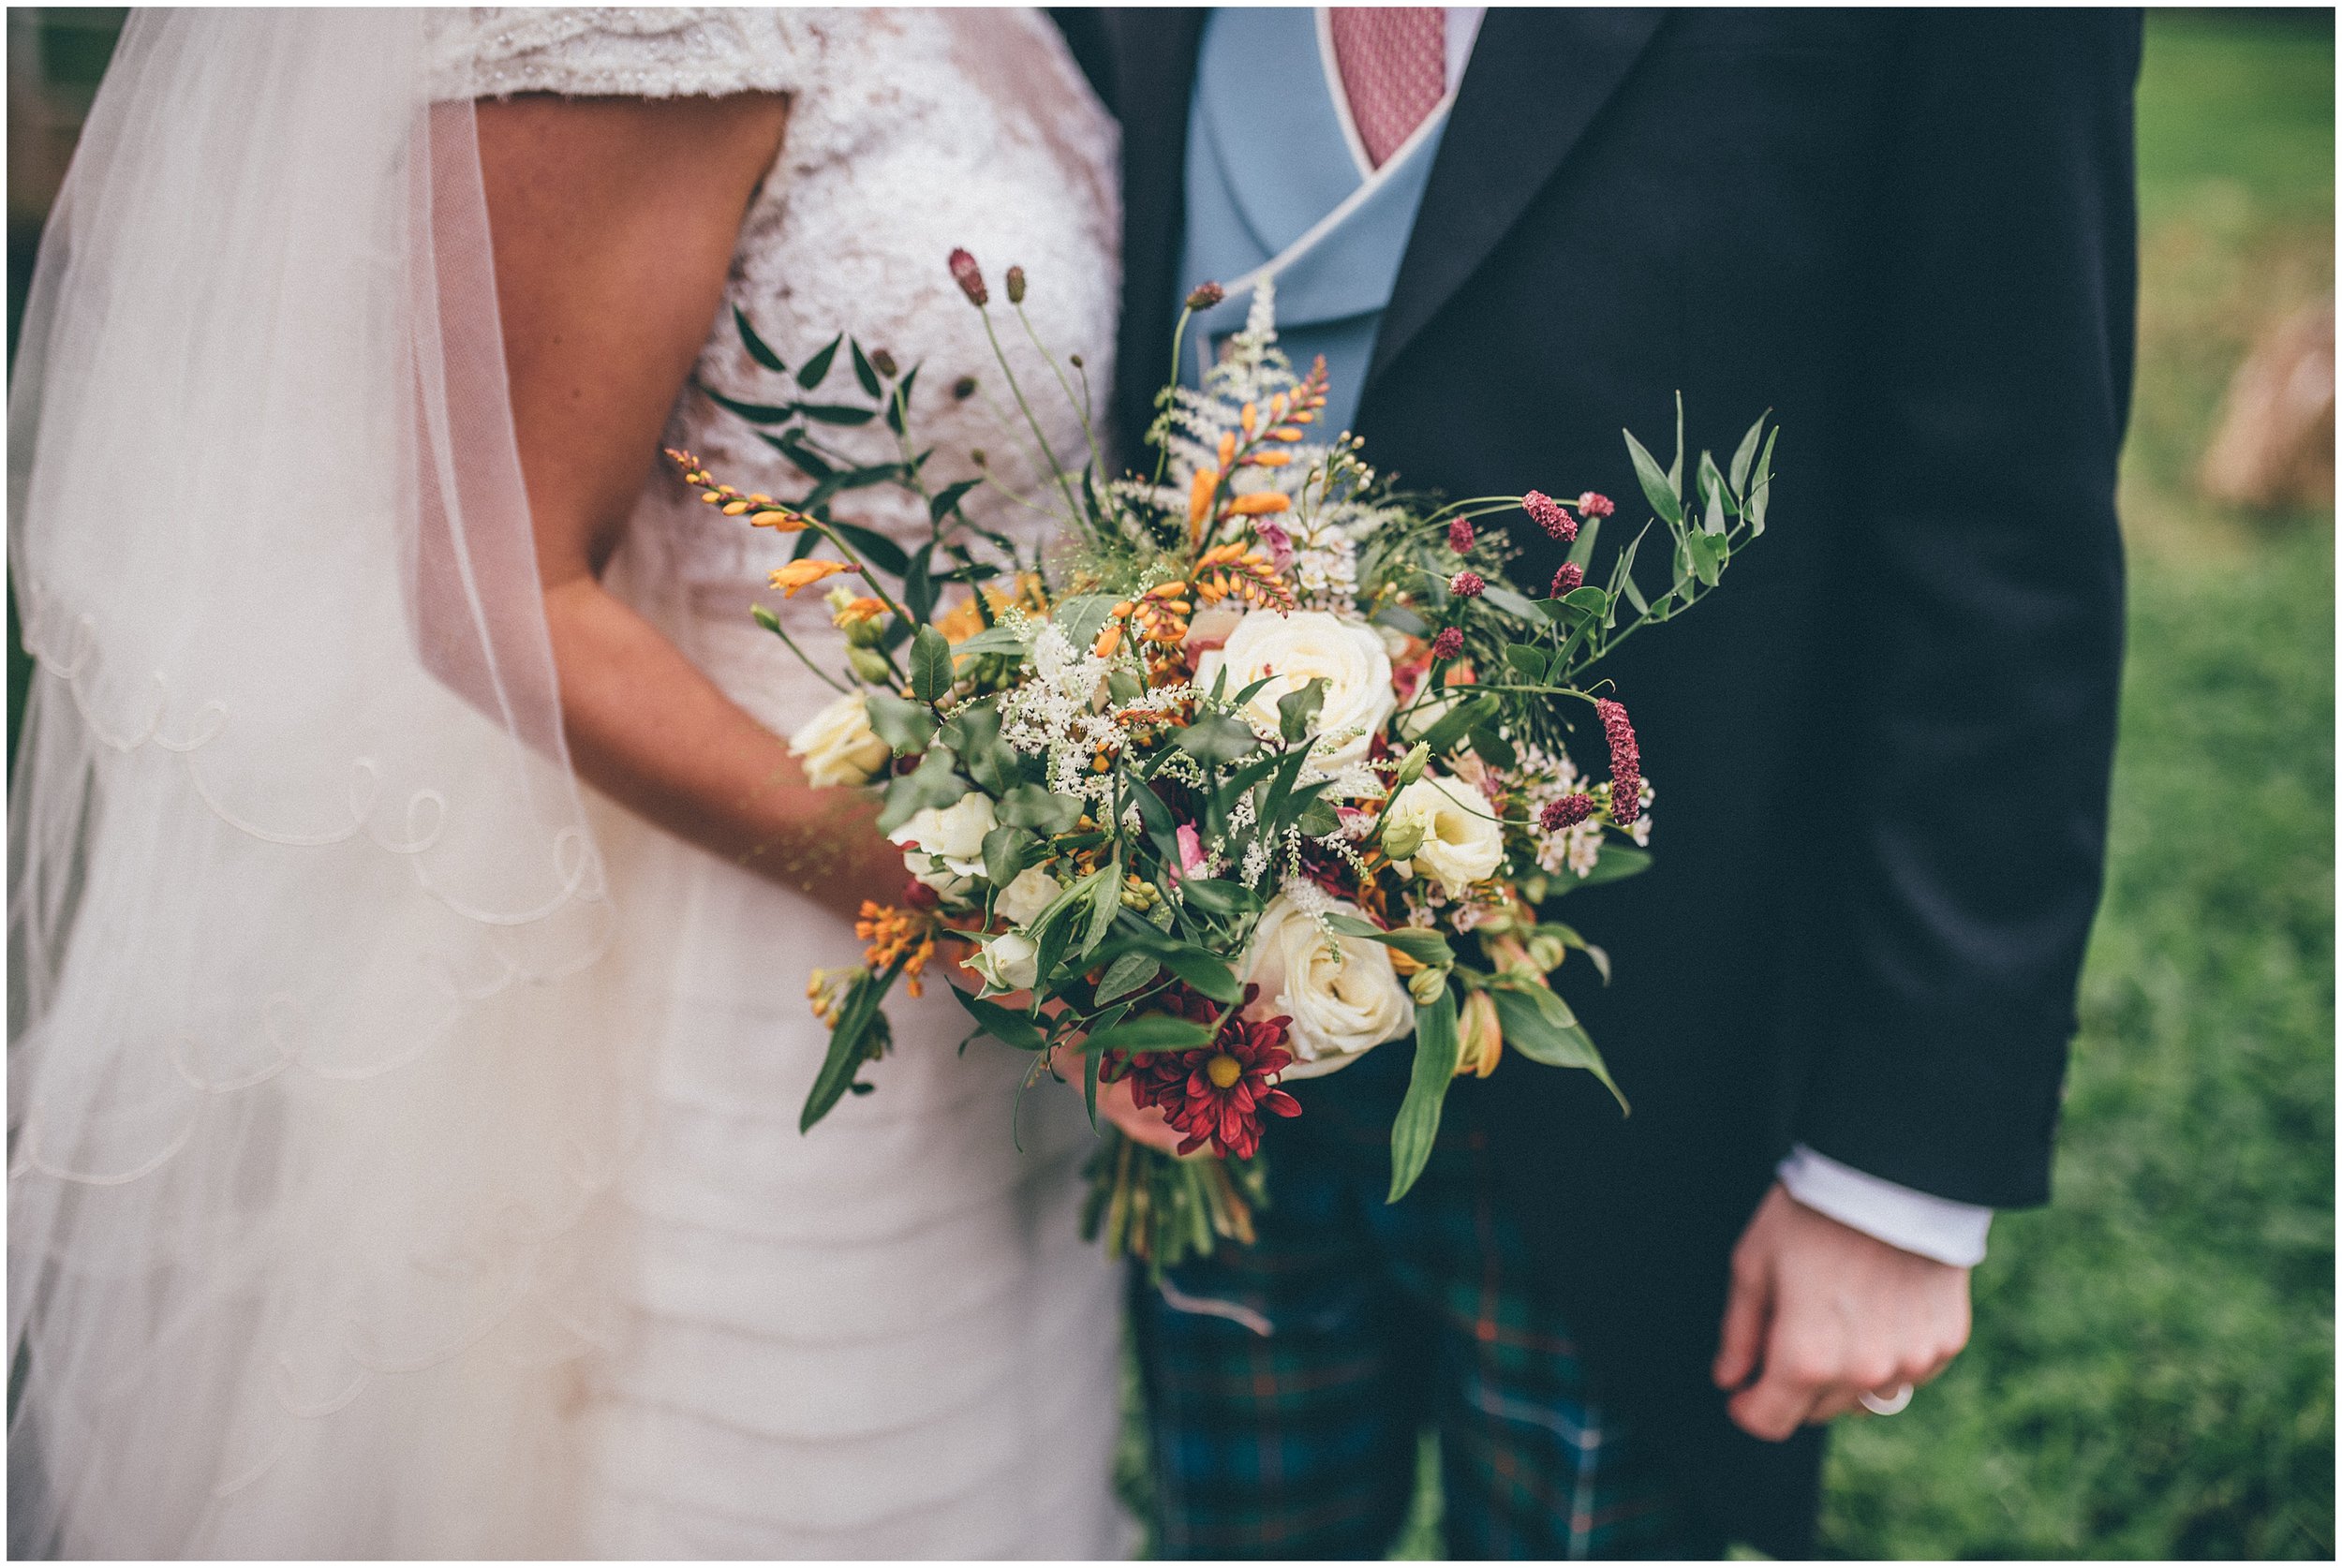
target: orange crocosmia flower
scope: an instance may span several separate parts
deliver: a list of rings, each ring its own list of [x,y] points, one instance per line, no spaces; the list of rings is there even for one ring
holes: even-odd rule
[[[783,590],[784,598],[793,598],[796,592],[835,574],[852,571],[857,570],[843,562],[823,559],[807,559],[792,562],[773,571],[770,578],[771,586]]]

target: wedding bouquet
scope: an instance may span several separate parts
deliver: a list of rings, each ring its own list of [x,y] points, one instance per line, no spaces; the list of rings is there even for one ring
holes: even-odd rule
[[[1393,1202],[1422,1172],[1453,1077],[1492,1072],[1503,1052],[1610,1080],[1597,1050],[1549,979],[1575,953],[1608,979],[1604,952],[1546,911],[1560,895],[1643,869],[1653,795],[1626,709],[1588,676],[1627,635],[1687,610],[1764,527],[1772,443],[1760,418],[1725,467],[1701,452],[1686,489],[1680,417],[1669,466],[1625,436],[1639,486],[1672,545],[1668,587],[1653,595],[1634,573],[1646,528],[1597,564],[1609,499],[1589,491],[1565,503],[1535,492],[1433,505],[1374,470],[1356,437],[1316,428],[1327,393],[1323,363],[1297,375],[1278,346],[1267,284],[1200,389],[1165,388],[1149,435],[1152,473],[1112,478],[1095,446],[1074,464],[1049,447],[995,334],[996,358],[1036,450],[1058,536],[1036,558],[970,519],[962,504],[991,474],[938,481],[907,428],[912,371],[848,345],[866,405],[720,403],[753,422],[813,481],[795,501],[738,493],[686,453],[670,453],[704,501],[749,524],[799,535],[796,557],[771,577],[785,597],[827,581],[847,669],[822,673],[843,693],[791,740],[814,784],[882,790],[880,829],[903,847],[912,880],[900,903],[862,908],[863,967],[814,973],[808,993],[832,1036],[800,1123],[809,1131],[892,1043],[882,1002],[947,953],[973,977],[956,995],[976,1032],[1032,1055],[1028,1082],[1076,1072],[1094,1120],[1100,1084],[1122,1081],[1183,1136],[1176,1158],[1105,1131],[1088,1220],[1112,1249],[1165,1266],[1224,1237],[1246,1241],[1267,1186],[1257,1154],[1265,1118],[1300,1114],[1283,1084],[1340,1070],[1376,1047],[1412,1042],[1411,1080],[1391,1132]],[[830,514],[842,494],[882,483],[924,498],[931,537],[915,551]],[[1479,520],[1516,513],[1570,550],[1549,583],[1515,584],[1503,536]],[[818,426],[876,421],[896,435],[898,461],[857,468],[824,448]],[[995,310],[976,262],[962,250],[948,264],[990,333]],[[795,375],[801,391],[816,390],[837,355],[835,340]],[[782,361],[738,318],[749,355],[777,376]],[[1086,402],[1035,335],[1034,345],[1088,426]],[[1208,284],[1189,300],[1177,332],[1221,297]],[[1012,268],[1004,292],[1020,323],[1026,279]]]

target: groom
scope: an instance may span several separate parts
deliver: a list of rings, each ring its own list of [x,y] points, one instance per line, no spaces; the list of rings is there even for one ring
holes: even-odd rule
[[[2122,625],[2114,467],[2128,405],[2134,280],[2130,100],[2141,32],[2128,12],[1405,9],[1061,12],[1068,36],[1124,126],[1126,296],[1117,417],[1127,444],[1148,424],[1178,303],[1195,284],[1275,273],[1287,348],[1334,368],[1333,428],[1355,427],[1379,467],[1452,496],[1594,488],[1619,499],[1603,559],[1643,516],[1619,426],[1666,454],[1680,389],[1689,451],[1727,449],[1768,407],[1781,424],[1771,531],[1712,602],[1611,661],[1658,789],[1654,870],[1570,897],[1565,916],[1609,949],[1615,984],[1558,976],[1635,1106],[1626,1119],[1589,1076],[1512,1065],[1456,1087],[1431,1168],[1404,1205],[1381,1204],[1403,1051],[1297,1087],[1307,1112],[1268,1144],[1277,1196],[1257,1248],[1230,1250],[1133,1294],[1155,1447],[1158,1536],[1171,1556],[1379,1556],[1412,1493],[1419,1425],[1441,1430],[1449,1549],[1459,1556],[1694,1555],[1743,1540],[1785,1557],[1811,1550],[1823,1423],[1862,1402],[1892,1412],[1960,1349],[1992,1209],[2044,1202],[2078,969],[2099,887]],[[1515,518],[1522,582],[1550,576],[1559,549]]]

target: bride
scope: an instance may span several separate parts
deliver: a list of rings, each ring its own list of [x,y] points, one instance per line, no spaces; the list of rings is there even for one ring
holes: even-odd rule
[[[10,403],[11,570],[39,671],[11,791],[10,1543],[17,1554],[161,1557],[1106,1556],[1129,1545],[1110,1490],[1119,1341],[1113,1275],[1075,1236],[1076,1173],[1090,1135],[1074,1097],[1034,1090],[1015,1148],[1006,1116],[1025,1062],[965,1034],[949,998],[896,1003],[897,1051],[809,1137],[794,1122],[826,1039],[802,1000],[810,968],[856,962],[852,911],[899,893],[904,867],[846,791],[813,791],[781,741],[832,695],[747,614],[789,543],[707,510],[654,465],[661,444],[686,447],[742,488],[801,495],[808,480],[719,402],[820,401],[819,351],[841,330],[918,375],[911,432],[943,481],[991,471],[992,527],[1019,529],[1023,442],[1001,423],[983,328],[944,269],[954,246],[1030,270],[1038,328],[1107,384],[1117,271],[1112,127],[1039,12],[343,11],[141,12],[126,32],[43,246]],[[906,534],[925,520],[874,489],[839,499],[841,518]],[[809,594],[774,606],[800,643],[837,636]],[[895,460],[877,426],[823,432],[853,462]],[[1081,444],[1073,411],[1037,408],[1055,439]],[[751,357],[741,317],[787,370]]]

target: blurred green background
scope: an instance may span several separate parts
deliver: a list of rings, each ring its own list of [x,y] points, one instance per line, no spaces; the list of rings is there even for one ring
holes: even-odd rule
[[[2302,314],[2333,299],[2335,118],[2332,11],[2154,12],[2138,100],[2142,253],[2139,377],[2122,494],[2131,568],[2130,632],[2107,897],[2089,954],[2053,1207],[2002,1217],[1976,1281],[1977,1330],[1969,1352],[1903,1416],[1842,1424],[1828,1472],[1823,1549],[1854,1558],[2330,1558],[2334,1556],[2334,613],[2330,389],[2324,476],[2245,500],[2201,476],[2240,363],[2290,322],[2331,354],[2331,324]],[[9,11],[9,348],[41,212],[123,13]],[[1428,1484],[1401,1556],[1438,1556],[1438,1497]],[[10,751],[26,675],[10,636]],[[1135,1433],[1126,1465],[1140,1485]]]

